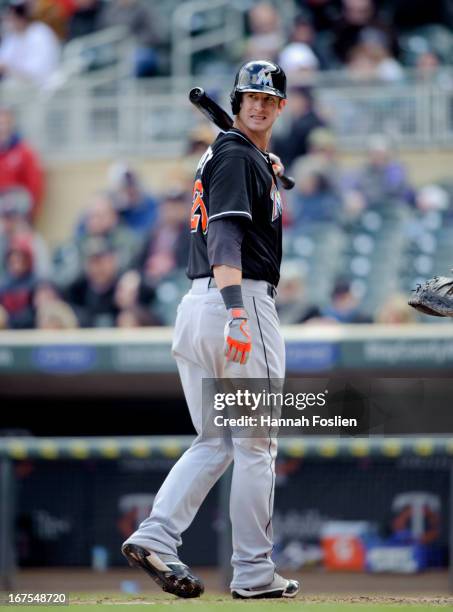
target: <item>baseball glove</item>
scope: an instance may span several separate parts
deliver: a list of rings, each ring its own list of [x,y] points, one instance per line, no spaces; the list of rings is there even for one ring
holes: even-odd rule
[[[413,291],[413,295],[409,301],[408,304],[421,312],[432,316],[447,317],[453,317],[453,278],[436,276],[420,284]]]

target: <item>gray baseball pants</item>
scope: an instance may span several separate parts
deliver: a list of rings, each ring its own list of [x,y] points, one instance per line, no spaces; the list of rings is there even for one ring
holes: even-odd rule
[[[224,327],[228,316],[219,289],[209,287],[209,278],[193,280],[192,289],[184,296],[178,308],[172,351],[176,360],[191,418],[198,435],[190,447],[172,468],[156,496],[151,514],[127,540],[159,553],[176,557],[182,534],[190,525],[207,494],[227,468],[234,461],[230,498],[230,516],[232,525],[233,573],[231,588],[249,588],[269,584],[273,581],[274,567],[271,555],[273,545],[271,520],[273,507],[277,445],[275,437],[260,438],[218,437],[202,437],[202,378],[261,378],[284,379],[285,351],[274,301],[267,293],[267,282],[246,279],[242,280],[242,290],[252,336],[252,352],[246,365],[226,362],[223,351],[224,343]]]

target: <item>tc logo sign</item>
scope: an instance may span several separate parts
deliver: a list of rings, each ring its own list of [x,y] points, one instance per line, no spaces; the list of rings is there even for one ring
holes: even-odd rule
[[[397,514],[392,522],[392,528],[395,533],[399,533],[408,532],[413,541],[426,544],[437,540],[440,534],[441,512],[441,501],[438,496],[428,492],[419,491],[421,492],[408,492],[397,495],[392,502],[392,510]]]

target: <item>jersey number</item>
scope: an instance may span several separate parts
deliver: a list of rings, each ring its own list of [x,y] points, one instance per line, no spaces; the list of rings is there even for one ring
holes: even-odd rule
[[[194,183],[191,216],[191,232],[193,233],[197,231],[201,221],[201,227],[204,234],[207,232],[208,220],[208,216],[205,204],[203,200],[203,186],[201,180],[199,179]]]

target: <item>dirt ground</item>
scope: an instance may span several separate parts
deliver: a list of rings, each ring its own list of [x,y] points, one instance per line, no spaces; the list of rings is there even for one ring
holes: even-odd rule
[[[415,575],[366,574],[348,573],[330,573],[320,569],[309,569],[303,572],[285,572],[285,576],[300,579],[302,588],[301,592],[305,603],[327,602],[409,604],[442,605],[453,606],[453,597],[449,589],[447,572],[433,571]],[[107,593],[119,593],[132,589],[139,599],[145,595],[158,595],[159,589],[142,572],[131,568],[111,569],[106,572],[97,572],[87,569],[46,569],[23,569],[17,573],[12,589],[18,592],[48,592],[85,593],[89,600],[89,593]],[[228,590],[222,585],[220,573],[216,570],[210,569],[196,568],[198,573],[205,583],[207,593],[223,595]]]

